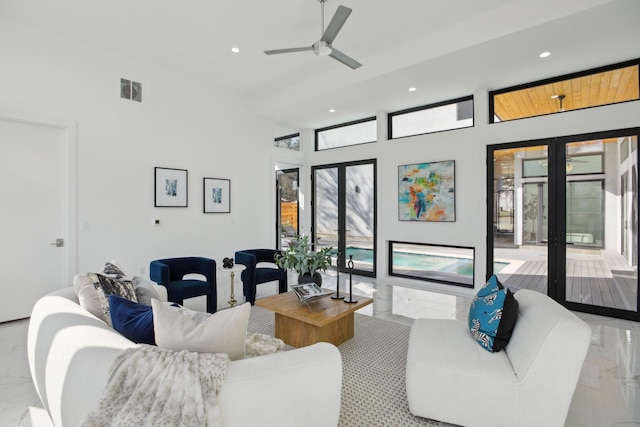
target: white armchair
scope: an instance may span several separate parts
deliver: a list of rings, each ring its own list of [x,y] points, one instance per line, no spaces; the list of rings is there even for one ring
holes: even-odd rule
[[[503,351],[491,353],[482,348],[471,336],[467,323],[459,320],[417,319],[414,323],[410,334],[406,372],[406,387],[410,411],[415,415],[469,427],[563,427],[590,341],[591,329],[585,322],[547,296],[530,290],[520,290],[514,294],[519,304],[518,318],[511,339]]]

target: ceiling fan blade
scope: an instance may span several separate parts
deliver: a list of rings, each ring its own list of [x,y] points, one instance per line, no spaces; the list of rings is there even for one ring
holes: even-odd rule
[[[351,13],[352,9],[343,6],[339,6],[334,15],[331,21],[326,29],[323,34],[321,40],[330,44],[332,43],[344,24]]]
[[[314,50],[313,49],[312,45],[308,47],[304,47],[292,48],[284,49],[270,50],[264,51],[265,55],[270,55],[288,53],[306,51]]]
[[[363,65],[360,63],[334,48],[332,48],[332,52],[329,56],[346,65],[353,69],[356,69]]]

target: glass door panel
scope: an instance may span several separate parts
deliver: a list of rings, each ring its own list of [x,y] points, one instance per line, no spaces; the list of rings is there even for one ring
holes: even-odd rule
[[[374,273],[374,264],[375,210],[375,201],[374,184],[375,180],[373,163],[346,167],[346,193],[345,216],[345,243],[346,249],[345,262],[348,262],[351,255],[355,269]],[[340,265],[348,266],[344,263]]]
[[[353,256],[353,273],[375,277],[376,267],[376,183],[375,160],[313,167],[314,194],[313,199],[313,234],[318,247],[334,247],[334,265],[340,265],[340,272],[347,272],[349,255]]]
[[[314,210],[314,231],[313,235],[318,248],[330,246],[337,249],[338,245],[338,233],[339,229],[338,214],[339,199],[338,194],[338,167],[329,167],[331,168],[314,169],[314,198],[313,202]]]
[[[637,187],[629,186],[626,177],[637,172],[637,151],[629,152],[637,144],[637,136],[616,137],[566,143],[564,149],[567,160],[565,178],[566,194],[566,268],[565,301],[589,307],[637,312],[638,287],[637,274],[637,251],[631,250],[631,242],[637,242],[637,225],[629,226],[637,223]]]
[[[548,238],[548,196],[547,171],[548,161],[546,145],[516,147],[493,151],[493,205],[497,208],[493,214],[493,252],[492,263],[489,271],[495,273],[501,282],[506,284],[513,291],[520,289],[533,289],[547,294],[548,266],[547,244]]]
[[[299,170],[297,169],[280,170],[276,172],[277,220],[277,237],[276,241],[279,248],[287,247],[289,242],[294,236],[298,234],[299,226],[299,204],[298,200],[299,186]]]

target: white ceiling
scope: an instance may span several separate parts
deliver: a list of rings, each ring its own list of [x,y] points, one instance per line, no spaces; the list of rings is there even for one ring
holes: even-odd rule
[[[339,5],[350,7],[353,12],[333,43],[335,47],[363,64],[361,68],[353,70],[328,57],[317,57],[311,52],[266,56],[264,50],[311,45],[321,37],[319,0],[238,0],[234,1],[118,0],[105,1],[87,0],[0,0],[0,16],[76,39],[117,53],[134,52],[137,59],[188,74],[207,78],[246,98],[258,113],[293,129],[314,128],[471,94],[478,89],[494,89],[640,57],[640,0],[327,0],[325,7],[325,26]],[[553,53],[549,58],[541,59],[537,55],[546,49]],[[232,46],[240,47],[240,54],[231,53]],[[409,86],[419,89],[409,93]]]

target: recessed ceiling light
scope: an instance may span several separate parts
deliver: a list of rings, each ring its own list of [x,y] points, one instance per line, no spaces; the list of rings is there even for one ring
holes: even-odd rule
[[[238,47],[232,47],[231,51],[234,53],[239,53],[239,51],[240,51]]]
[[[548,51],[543,51],[545,52],[540,53],[539,57],[541,58],[545,58],[550,56],[552,54]]]
[[[413,92],[417,90],[415,87],[410,87],[408,90],[411,92]]]
[[[329,112],[331,113],[335,112],[335,109],[330,109]]]

